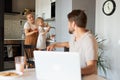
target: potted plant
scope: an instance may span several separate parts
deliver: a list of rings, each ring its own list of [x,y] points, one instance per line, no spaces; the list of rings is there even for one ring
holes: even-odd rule
[[[106,77],[107,71],[109,68],[110,70],[110,64],[108,62],[108,58],[105,57],[104,50],[104,41],[107,39],[101,39],[97,36],[99,35],[97,35],[95,36],[98,43],[98,59],[97,64],[98,70],[103,71],[103,72]]]

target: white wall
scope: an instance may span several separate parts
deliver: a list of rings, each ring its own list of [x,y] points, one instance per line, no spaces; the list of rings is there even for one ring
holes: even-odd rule
[[[12,8],[13,6],[13,12],[20,12],[24,10],[25,8],[29,8],[30,9],[35,10],[35,0],[11,0],[14,2],[12,2],[13,4]]]
[[[119,63],[120,59],[120,35],[119,37],[120,31],[120,8],[119,4],[120,6],[120,0],[113,0],[115,1],[117,6],[116,9],[115,13],[113,15],[109,16],[104,15],[102,11],[102,6],[105,0],[96,0],[96,33],[100,35],[101,37],[106,39],[105,46],[105,55],[107,56],[106,59],[107,57],[109,61],[110,58],[111,69],[112,70],[108,71],[107,78],[108,76],[108,80],[120,80],[120,75],[119,77],[120,71],[120,67]]]
[[[50,0],[36,0],[36,17],[43,17],[44,19],[51,18],[51,4]],[[43,16],[43,14],[44,14],[44,15]]]
[[[72,10],[72,0],[56,0],[56,27],[57,37],[57,41],[68,41],[69,39],[68,26],[67,14]]]

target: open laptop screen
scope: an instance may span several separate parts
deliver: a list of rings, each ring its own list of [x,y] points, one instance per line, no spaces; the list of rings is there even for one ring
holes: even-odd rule
[[[81,80],[80,62],[79,55],[78,53],[64,52],[43,51],[34,51],[35,64],[36,76],[38,80]]]

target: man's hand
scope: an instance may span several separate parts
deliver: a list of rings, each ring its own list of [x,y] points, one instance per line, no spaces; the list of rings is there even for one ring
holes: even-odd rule
[[[47,51],[51,51],[55,49],[53,48],[62,48],[66,47],[69,48],[69,43],[67,42],[62,42],[60,43],[56,43],[52,44],[47,47]]]
[[[55,44],[52,44],[47,47],[47,51],[51,51],[54,50],[55,46]]]

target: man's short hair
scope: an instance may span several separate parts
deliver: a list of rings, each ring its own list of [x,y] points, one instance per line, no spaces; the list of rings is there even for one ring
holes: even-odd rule
[[[87,17],[83,10],[71,10],[73,11],[69,13],[68,16],[67,16],[69,21],[72,22],[74,21],[77,26],[82,28],[86,28],[87,21]]]

